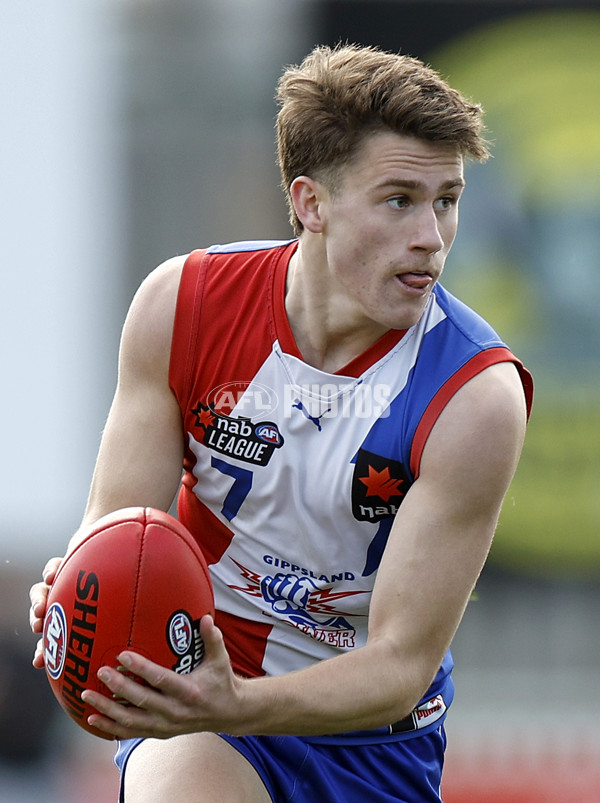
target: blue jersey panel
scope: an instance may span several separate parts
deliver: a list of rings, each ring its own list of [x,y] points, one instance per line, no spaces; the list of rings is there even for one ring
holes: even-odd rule
[[[418,358],[410,373],[406,386],[391,403],[389,415],[376,421],[361,447],[368,451],[394,460],[402,464],[410,477],[410,458],[414,435],[428,406],[437,392],[472,358],[486,349],[506,346],[491,326],[469,308],[437,284],[434,293],[434,298],[444,317],[426,332],[421,343]]]

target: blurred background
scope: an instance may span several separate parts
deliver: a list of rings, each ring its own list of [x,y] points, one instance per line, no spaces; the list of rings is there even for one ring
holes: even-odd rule
[[[600,673],[600,359],[600,1],[391,0],[39,0],[34,4],[4,3],[0,15],[0,77],[3,123],[0,133],[1,225],[4,257],[1,327],[2,365],[0,483],[0,798],[4,803],[116,801],[117,776],[111,765],[112,747],[73,726],[51,696],[43,674],[29,668],[35,641],[27,626],[28,591],[49,556],[61,553],[81,517],[98,442],[115,384],[118,340],[125,311],[140,280],[166,257],[218,242],[291,237],[275,162],[273,94],[282,67],[299,61],[314,44],[344,41],[378,45],[425,59],[486,109],[495,156],[488,164],[468,167],[460,233],[446,268],[444,284],[485,315],[535,374],[537,397],[522,463],[508,495],[493,550],[454,644],[457,694],[448,725],[449,740],[445,788],[445,803],[591,803],[600,801],[599,677]]]

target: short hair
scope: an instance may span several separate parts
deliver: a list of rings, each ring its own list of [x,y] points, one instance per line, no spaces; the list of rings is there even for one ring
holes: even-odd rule
[[[290,194],[291,183],[299,176],[306,175],[321,181],[332,191],[337,188],[342,168],[352,160],[365,136],[383,130],[456,147],[463,156],[482,162],[489,156],[488,143],[484,138],[483,111],[481,105],[472,103],[451,86],[435,71],[416,58],[384,51],[376,47],[351,45],[318,46],[297,66],[288,66],[278,82],[276,99],[280,107],[276,123],[279,166],[290,212],[290,221],[297,235],[303,227],[295,212]]]

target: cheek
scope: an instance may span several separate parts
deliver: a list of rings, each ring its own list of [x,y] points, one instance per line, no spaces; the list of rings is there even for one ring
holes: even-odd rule
[[[365,277],[368,272],[368,258],[361,248],[347,240],[339,243],[339,247],[330,249],[328,257],[329,269],[334,280],[341,286],[347,290],[355,290],[363,288],[366,284]]]
[[[338,263],[337,279],[344,287],[354,295],[360,296],[366,303],[370,297],[376,295],[378,291],[376,287],[380,273],[377,267],[376,255],[370,250],[355,249],[347,253],[347,257],[343,263]]]
[[[366,218],[357,219],[356,215],[344,215],[340,212],[335,229],[329,228],[327,240],[327,256],[330,269],[338,281],[346,286],[365,288],[371,285],[378,272],[378,266],[385,263],[385,237],[379,226],[370,226]]]
[[[452,217],[448,219],[442,230],[442,237],[444,241],[446,252],[450,249],[456,237],[458,228],[458,210]]]

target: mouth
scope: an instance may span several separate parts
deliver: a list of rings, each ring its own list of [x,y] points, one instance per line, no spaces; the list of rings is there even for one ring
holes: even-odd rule
[[[413,294],[422,295],[428,291],[434,285],[434,279],[432,275],[426,272],[420,272],[419,271],[396,274],[396,279],[403,287],[405,289]]]

